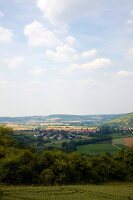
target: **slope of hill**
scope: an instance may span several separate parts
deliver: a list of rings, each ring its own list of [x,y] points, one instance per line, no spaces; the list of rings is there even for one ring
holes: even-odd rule
[[[133,127],[133,112],[131,113],[129,113],[116,118],[109,121],[108,123],[109,125],[113,125],[124,126]]]

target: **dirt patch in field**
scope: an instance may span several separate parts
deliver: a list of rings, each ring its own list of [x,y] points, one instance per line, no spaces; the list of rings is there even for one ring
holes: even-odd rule
[[[129,147],[133,148],[133,138],[124,138],[124,144]]]

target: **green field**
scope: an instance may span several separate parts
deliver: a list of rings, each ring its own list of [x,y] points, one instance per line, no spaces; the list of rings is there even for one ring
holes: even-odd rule
[[[49,143],[44,144],[44,147],[49,147],[49,146],[57,148],[61,148],[62,146],[63,141],[64,142],[68,142],[70,140],[64,139],[60,140],[53,140]]]
[[[29,187],[23,186],[5,186],[1,187],[0,192],[0,199],[3,200],[76,200],[126,200],[133,200],[133,192],[132,187],[133,189],[133,183],[123,183],[119,184],[115,184],[97,185],[67,186],[63,186],[43,187],[39,187],[27,186]]]
[[[77,151],[78,151],[82,154],[98,154],[106,152],[113,153],[117,152],[118,151],[120,150],[111,144],[107,143],[102,143],[104,144],[94,144],[82,145],[77,147]]]

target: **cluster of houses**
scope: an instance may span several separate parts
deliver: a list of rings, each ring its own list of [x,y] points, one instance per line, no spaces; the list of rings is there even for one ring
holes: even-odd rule
[[[34,137],[39,138],[46,140],[67,140],[65,139],[72,141],[70,140],[83,139],[87,139],[87,137],[91,137],[97,133],[99,133],[99,129],[97,128],[78,128],[67,126],[69,127],[65,126],[67,127],[50,128],[39,128],[41,127],[29,129],[23,130],[19,130],[19,134],[20,132],[25,134],[26,132],[29,135],[30,132]],[[112,132],[114,133],[123,134],[133,134],[133,128],[127,127],[116,127],[118,128],[113,128]]]
[[[133,134],[133,127],[117,127],[119,128],[115,128],[116,133],[117,132],[124,133],[128,134],[126,133]]]
[[[34,137],[46,139],[53,140],[62,140],[64,139],[73,140],[82,138],[84,136],[90,135],[90,133],[94,133],[95,132],[94,130],[90,131],[90,129],[86,130],[88,129],[82,130],[83,129],[77,130],[70,130],[54,129],[45,129],[43,130],[44,129],[36,131],[36,134],[35,132]]]

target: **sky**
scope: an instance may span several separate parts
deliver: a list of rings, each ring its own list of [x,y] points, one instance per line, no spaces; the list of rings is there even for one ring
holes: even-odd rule
[[[0,116],[17,116],[38,115],[61,114],[100,114],[123,113],[133,112],[133,0],[35,0],[0,0]]]

